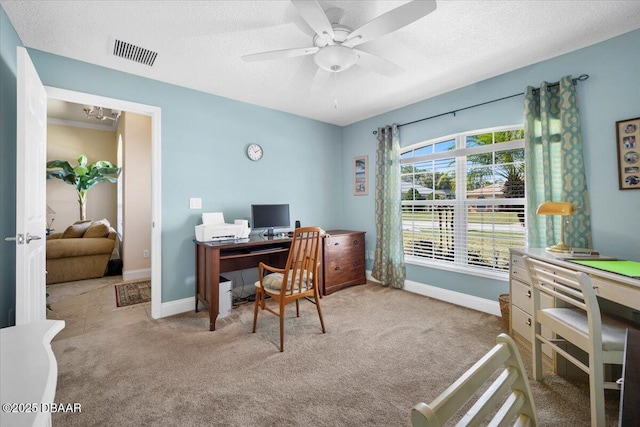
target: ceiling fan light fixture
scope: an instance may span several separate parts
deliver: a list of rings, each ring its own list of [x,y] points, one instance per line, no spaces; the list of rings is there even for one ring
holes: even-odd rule
[[[322,48],[315,54],[314,59],[317,65],[323,69],[330,72],[340,72],[349,68],[355,64],[358,58],[357,54],[353,49],[339,45],[331,45]]]

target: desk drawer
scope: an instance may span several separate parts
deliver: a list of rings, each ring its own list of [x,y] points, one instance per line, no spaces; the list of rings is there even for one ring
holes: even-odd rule
[[[528,284],[531,283],[530,277],[527,269],[518,267],[512,266],[510,270],[511,274],[511,279],[516,279]]]
[[[512,279],[517,279],[525,283],[529,283],[531,282],[529,274],[526,266],[524,260],[521,255],[511,254],[510,261],[510,274]]]
[[[596,296],[621,304],[635,310],[640,310],[640,303],[639,292],[640,288],[623,283],[614,281],[599,277],[595,275],[590,275],[591,280],[595,291]]]
[[[517,306],[528,314],[530,314],[532,310],[532,291],[529,285],[516,280],[511,280],[512,304]],[[542,293],[540,294],[541,300],[541,308],[550,308],[554,307],[554,298],[547,294]]]
[[[365,282],[366,278],[363,260],[364,256],[348,256],[342,259],[330,261],[325,267],[325,286],[328,287],[349,282],[350,283]]]
[[[520,308],[516,306],[512,306],[511,317],[512,324],[512,329],[523,337],[529,342],[531,342],[531,316]]]
[[[532,324],[531,316],[516,306],[512,306],[511,317],[513,331],[516,332],[531,344]],[[547,356],[552,357],[552,352],[548,345],[542,344],[542,350]],[[548,339],[551,339],[552,334],[544,327],[542,330],[542,335]]]
[[[365,262],[365,247],[364,232],[360,232],[343,230],[327,231],[330,236],[324,238],[323,255],[323,262],[322,266],[324,295],[328,295],[342,288],[350,285],[366,283]]]
[[[531,298],[531,290],[530,286],[521,282],[517,280],[511,280],[511,292],[512,304],[522,309],[525,313],[530,314],[531,312],[532,299]]]
[[[522,255],[514,253],[511,253],[510,258],[510,266],[513,267],[520,268],[525,270],[527,269]]]

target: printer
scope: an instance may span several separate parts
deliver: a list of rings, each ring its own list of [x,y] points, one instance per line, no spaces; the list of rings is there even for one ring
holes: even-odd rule
[[[195,235],[197,241],[202,242],[239,239],[248,238],[251,230],[248,225],[248,220],[235,220],[233,224],[227,224],[224,220],[223,213],[219,212],[202,213],[202,224],[195,226]]]

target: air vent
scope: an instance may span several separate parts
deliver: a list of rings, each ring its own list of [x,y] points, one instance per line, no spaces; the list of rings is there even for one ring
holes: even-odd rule
[[[153,66],[158,53],[126,42],[116,39],[114,44],[113,55],[136,62],[150,66]]]

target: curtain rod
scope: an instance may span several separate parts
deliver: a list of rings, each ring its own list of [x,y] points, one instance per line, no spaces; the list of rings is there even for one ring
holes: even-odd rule
[[[462,111],[496,102],[524,95],[526,93],[522,92],[522,93],[515,94],[492,100],[477,104],[443,113],[428,117],[405,123],[397,125],[399,127],[405,126],[451,114],[455,117],[456,113]],[[584,81],[588,79],[590,75],[583,74],[578,77],[572,79],[573,85],[577,85],[578,82]],[[553,84],[549,84],[546,88],[550,88],[559,86],[559,83],[555,83]],[[377,130],[374,130],[372,134],[377,135]],[[534,93],[540,90],[538,89],[534,89]]]

